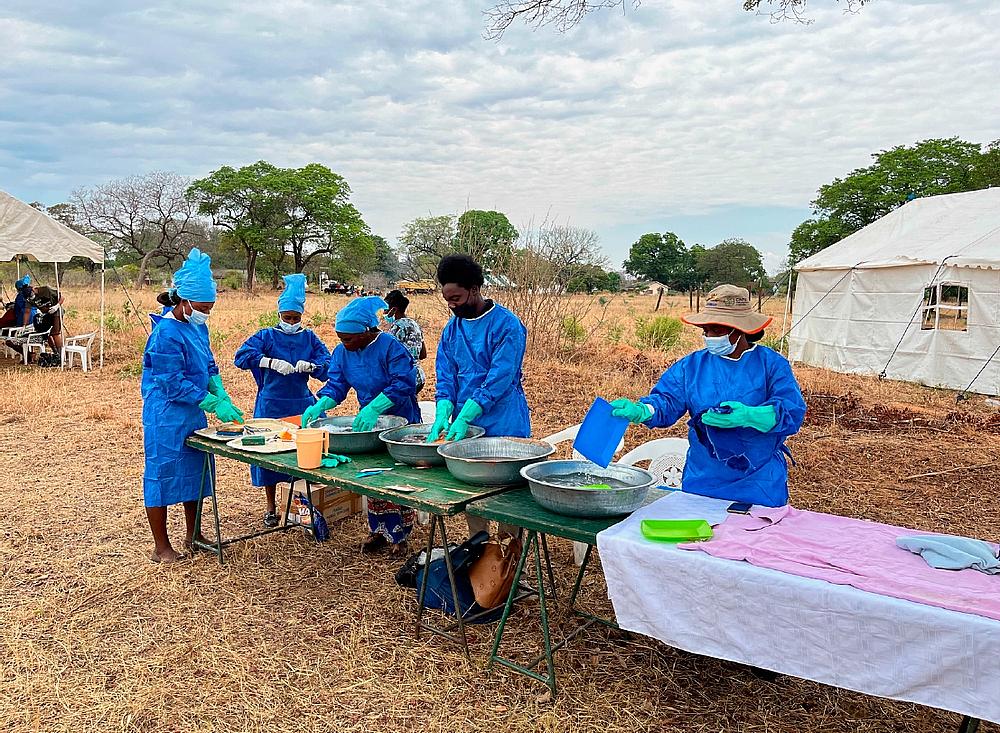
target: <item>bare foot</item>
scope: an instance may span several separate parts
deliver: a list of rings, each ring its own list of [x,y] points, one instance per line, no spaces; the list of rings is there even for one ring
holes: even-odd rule
[[[153,563],[171,563],[180,561],[185,559],[185,555],[181,554],[171,547],[159,552],[153,552],[150,558]]]

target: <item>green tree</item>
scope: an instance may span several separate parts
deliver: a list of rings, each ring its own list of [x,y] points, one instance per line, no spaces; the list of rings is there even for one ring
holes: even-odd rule
[[[994,187],[1000,187],[1000,138],[985,146],[985,147],[978,159],[973,163],[972,182],[975,189]]]
[[[600,290],[606,289],[608,275],[603,268],[597,265],[581,265],[573,268],[573,272],[569,278],[566,287],[567,291],[571,293],[588,293]]]
[[[607,273],[605,280],[604,289],[610,292],[620,292],[622,279],[620,273],[612,271]]]
[[[424,217],[417,218],[405,225],[399,237],[402,275],[415,279],[434,278],[438,261],[444,256],[454,251],[455,231],[455,217],[448,215]]]
[[[400,276],[401,266],[397,255],[384,237],[377,235],[372,235],[371,239],[374,250],[375,262],[373,267],[373,271],[381,274],[390,282],[397,280]]]
[[[678,290],[690,289],[696,283],[694,259],[682,240],[673,232],[643,234],[630,248],[629,257],[624,263],[624,269],[631,275],[656,281]]]
[[[199,214],[211,216],[213,224],[225,230],[224,245],[241,250],[244,256],[247,275],[246,284],[247,290],[252,290],[259,256],[270,248],[272,252],[285,247],[288,234],[289,219],[285,198],[275,185],[275,178],[281,174],[281,170],[264,160],[236,169],[225,165],[204,178],[194,181],[188,189],[188,196],[197,203]]]
[[[471,255],[488,267],[510,255],[514,243],[518,237],[518,231],[504,214],[496,211],[468,210],[459,217],[456,225],[455,250]]]
[[[791,263],[798,262],[834,244],[844,237],[849,233],[845,224],[839,220],[823,217],[807,219],[793,231],[789,246]]]
[[[766,275],[759,251],[746,241],[738,238],[729,238],[714,247],[699,251],[697,257],[697,270],[708,287],[724,283],[746,286],[758,283]]]

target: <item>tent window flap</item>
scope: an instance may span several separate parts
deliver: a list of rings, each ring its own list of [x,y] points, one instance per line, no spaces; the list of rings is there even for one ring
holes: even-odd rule
[[[937,330],[968,331],[969,286],[959,283],[946,282],[926,287],[923,295],[921,330]]]

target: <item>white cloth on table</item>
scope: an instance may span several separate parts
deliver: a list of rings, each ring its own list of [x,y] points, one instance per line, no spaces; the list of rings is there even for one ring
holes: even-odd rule
[[[711,525],[723,520],[730,502],[677,492],[638,510],[629,518],[597,535],[598,549],[618,624],[624,629],[649,636],[685,651],[755,666],[859,692],[931,706],[1000,723],[1000,621],[907,601],[707,555],[644,539],[640,527],[641,519],[706,519]]]

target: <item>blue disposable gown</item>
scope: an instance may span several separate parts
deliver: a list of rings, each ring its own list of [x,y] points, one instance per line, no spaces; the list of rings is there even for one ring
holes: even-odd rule
[[[322,381],[326,380],[330,353],[327,347],[313,331],[304,329],[294,334],[288,334],[275,327],[256,332],[236,351],[234,362],[238,368],[250,371],[257,385],[258,391],[254,407],[254,418],[281,418],[299,415],[316,401],[308,386],[310,376]],[[301,359],[319,366],[312,374],[294,373],[284,376],[271,369],[258,367],[262,357],[284,360],[294,365]],[[251,482],[256,486],[272,486],[280,482],[291,482],[289,476],[255,466],[250,466]]]
[[[714,355],[705,350],[699,350],[679,360],[664,373],[650,395],[639,400],[654,407],[655,414],[646,424],[652,427],[668,427],[688,412],[689,446],[682,481],[683,491],[730,500],[772,506],[785,505],[788,499],[785,437],[798,432],[807,408],[787,359],[767,347],[756,345],[736,360]],[[778,423],[769,433],[762,433],[752,428],[713,428],[701,422],[701,414],[725,401],[737,401],[750,406],[773,405]]]
[[[404,417],[411,423],[420,423],[420,413],[416,398],[416,375],[415,362],[405,347],[388,334],[380,334],[375,340],[362,350],[351,352],[339,344],[334,350],[330,359],[327,384],[319,390],[319,395],[328,397],[339,403],[343,402],[351,388],[355,390],[360,406],[364,407],[382,392],[393,404],[386,413]]]
[[[526,328],[512,312],[495,303],[490,310],[475,319],[452,317],[444,328],[437,350],[436,365],[436,400],[450,400],[455,406],[455,414],[459,413],[466,400],[473,399],[483,410],[483,414],[473,423],[485,429],[487,436],[506,436],[529,437],[531,432],[529,412],[522,384],[522,363],[526,348]]]
[[[219,372],[210,348],[207,328],[169,318],[154,317],[154,327],[144,350],[141,389],[143,401],[142,415],[144,438],[145,464],[143,477],[144,501],[146,507],[159,507],[198,499],[206,455],[185,446],[184,441],[193,431],[207,426],[206,414],[197,406],[206,396],[209,377]],[[206,495],[210,495],[210,487],[206,485]]]
[[[15,297],[14,306],[14,327],[21,327],[26,324],[23,322],[25,311],[29,310],[27,325],[32,323],[36,313],[36,309],[28,306],[27,299],[24,293],[19,291]]]

